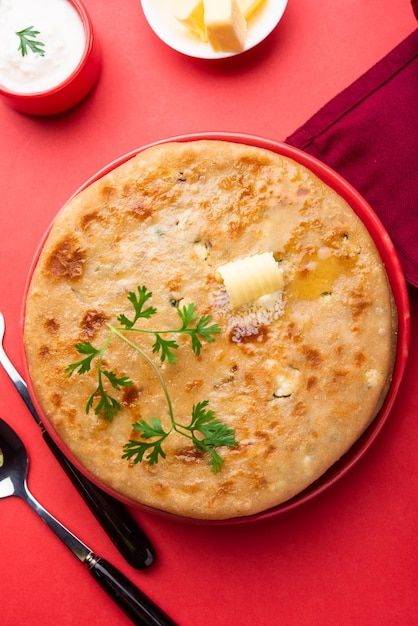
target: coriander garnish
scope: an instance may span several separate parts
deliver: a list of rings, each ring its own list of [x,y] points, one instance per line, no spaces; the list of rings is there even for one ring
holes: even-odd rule
[[[34,30],[33,25],[15,33],[19,37],[20,43],[18,49],[21,53],[24,58],[28,53],[28,48],[34,53],[44,56],[45,52],[43,49],[45,45],[42,41],[36,41],[36,37],[40,34],[40,31]]]
[[[67,375],[70,376],[75,372],[79,374],[83,374],[90,371],[93,359],[98,357],[98,376],[97,387],[89,397],[87,401],[85,409],[87,414],[93,408],[96,415],[101,415],[110,421],[120,411],[121,406],[118,400],[106,392],[104,385],[104,378],[107,378],[113,388],[119,390],[123,387],[132,385],[134,383],[126,376],[119,377],[110,371],[103,369],[102,363],[103,355],[109,344],[111,338],[110,333],[108,337],[101,348],[97,349],[88,342],[80,343],[76,344],[76,348],[79,353],[86,355],[85,358],[78,361],[70,365],[66,369]],[[96,397],[98,400],[96,406],[93,406]]]
[[[151,425],[142,420],[133,425],[134,430],[140,434],[144,440],[155,438],[153,442],[132,440],[125,444],[123,458],[132,459],[135,464],[143,460],[144,454],[148,452],[147,459],[151,465],[157,463],[159,456],[166,457],[161,444],[167,436],[174,430],[191,440],[198,451],[209,453],[211,466],[214,473],[218,472],[221,468],[223,461],[215,448],[222,446],[234,447],[236,443],[234,430],[227,426],[216,417],[214,411],[205,409],[208,405],[208,399],[193,406],[190,424],[182,425],[173,420],[170,429],[166,432],[157,418],[152,418]]]
[[[177,308],[177,313],[180,318],[182,323],[179,328],[166,330],[147,330],[133,327],[139,318],[149,318],[157,312],[153,306],[143,310],[144,305],[153,294],[144,287],[138,287],[138,294],[129,291],[128,298],[135,310],[135,315],[132,321],[123,314],[119,315],[118,319],[124,330],[153,334],[156,338],[152,349],[153,353],[159,354],[162,362],[166,359],[171,363],[174,363],[176,358],[173,350],[178,350],[178,343],[174,340],[166,340],[161,336],[165,334],[185,334],[190,336],[192,349],[195,354],[199,357],[202,345],[202,340],[210,343],[215,340],[215,335],[219,334],[221,330],[218,324],[211,324],[212,318],[210,315],[204,315],[199,318],[196,312],[196,306],[192,303],[186,306]]]
[[[142,441],[130,439],[123,447],[123,457],[136,464],[144,459],[151,465],[158,463],[160,457],[165,458],[166,455],[162,446],[165,439],[174,431],[189,439],[198,451],[209,454],[210,458],[209,462],[214,472],[220,471],[223,461],[216,449],[221,446],[232,447],[236,445],[235,432],[215,416],[214,411],[207,409],[208,399],[193,406],[190,422],[185,425],[178,422],[175,418],[172,402],[160,369],[144,349],[127,337],[124,333],[129,331],[154,335],[153,353],[159,355],[161,362],[175,363],[178,344],[174,339],[166,339],[162,336],[184,334],[191,338],[191,347],[196,356],[200,355],[203,342],[213,342],[221,330],[218,324],[213,323],[210,315],[199,316],[196,311],[196,306],[192,303],[176,310],[182,324],[178,328],[166,330],[151,330],[134,327],[139,319],[149,319],[158,311],[152,306],[144,308],[152,294],[146,287],[138,287],[137,292],[129,292],[128,299],[132,305],[134,314],[132,319],[121,313],[117,318],[121,326],[107,325],[109,332],[102,346],[97,348],[88,342],[76,344],[76,350],[85,357],[68,366],[66,370],[68,377],[74,373],[83,374],[91,370],[93,360],[97,358],[97,386],[86,402],[86,413],[93,409],[96,414],[110,420],[122,409],[119,401],[108,393],[105,386],[109,384],[116,390],[134,384],[128,376],[118,376],[113,372],[103,368],[103,357],[112,339],[117,337],[139,353],[152,367],[161,385],[166,401],[170,425],[166,431],[162,425],[160,419],[153,417],[148,424],[144,419],[133,424],[133,429],[142,437]]]

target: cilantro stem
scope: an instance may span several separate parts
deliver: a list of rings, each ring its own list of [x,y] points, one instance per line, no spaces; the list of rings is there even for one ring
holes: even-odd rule
[[[158,367],[152,359],[148,356],[146,352],[135,343],[130,340],[122,334],[118,328],[111,325],[112,324],[107,324],[107,326],[113,334],[117,335],[121,339],[131,347],[141,354],[145,360],[150,364],[157,376],[161,385],[166,401],[169,415],[171,423],[171,431],[173,428],[177,431],[172,404],[165,382],[160,371]]]
[[[98,383],[101,389],[103,389],[102,378],[102,363],[104,355],[110,343],[112,336],[112,335],[109,331],[109,333],[99,350],[98,363]]]
[[[177,329],[169,330],[150,330],[138,328],[131,328],[117,327],[118,330],[123,331],[137,332],[151,334],[170,334],[168,333],[175,334],[185,333],[192,334],[196,329],[185,329],[181,327]]]
[[[184,429],[188,427],[182,425],[177,422],[174,422],[173,426],[175,431],[182,435],[183,436],[191,440],[193,440],[193,438],[192,436],[185,433],[181,430],[179,429]]]
[[[104,392],[103,382],[102,379],[102,374],[101,361],[102,355],[99,359],[98,370],[98,390],[102,392]]]
[[[110,332],[107,337],[103,343],[100,349],[100,353],[99,360],[100,366],[102,363],[102,362],[104,354],[108,347],[112,338],[112,334]]]

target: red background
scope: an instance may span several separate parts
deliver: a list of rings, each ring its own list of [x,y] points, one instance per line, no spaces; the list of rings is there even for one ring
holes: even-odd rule
[[[408,0],[316,0],[291,0],[282,22],[264,44],[242,56],[217,62],[193,60],[175,53],[159,41],[146,24],[138,0],[107,2],[85,0],[103,49],[103,73],[95,91],[80,107],[56,119],[34,119],[17,114],[0,103],[0,305],[7,320],[6,350],[21,369],[19,319],[26,276],[40,238],[59,207],[84,180],[109,161],[139,145],[171,135],[212,130],[246,132],[281,140],[415,29],[416,24]],[[417,493],[418,487],[418,401],[415,389],[418,372],[418,292],[411,290],[412,324],[411,358],[394,412],[374,445],[358,465],[334,487],[313,502],[281,518],[249,526],[208,528],[183,525],[135,512],[157,547],[159,560],[150,571],[140,574],[125,564],[45,446],[39,431],[4,375],[0,371],[0,415],[11,423],[25,440],[31,458],[30,487],[41,502],[98,552],[116,564],[183,626],[281,624],[285,626],[314,625],[408,626],[418,623]],[[130,623],[76,561],[22,501],[10,499],[0,503],[0,624],[79,626],[107,623],[120,626]]]

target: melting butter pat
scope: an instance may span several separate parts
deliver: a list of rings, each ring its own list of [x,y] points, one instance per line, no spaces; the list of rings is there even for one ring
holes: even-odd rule
[[[173,12],[176,19],[186,27],[190,31],[198,36],[202,41],[206,42],[208,41],[204,19],[204,5],[203,0],[174,0]]]
[[[235,307],[252,302],[261,296],[275,292],[283,287],[283,272],[275,260],[272,252],[266,252],[227,263],[219,267],[217,271],[224,283],[227,292],[230,298],[232,306]]]
[[[204,19],[208,39],[214,50],[228,52],[238,52],[243,50],[247,32],[247,26],[245,18],[241,10],[237,0],[204,0]]]
[[[265,1],[266,0],[237,0],[240,8],[245,18],[248,19],[256,12]]]

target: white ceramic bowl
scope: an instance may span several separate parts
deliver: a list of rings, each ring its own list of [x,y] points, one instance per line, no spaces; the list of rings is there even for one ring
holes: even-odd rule
[[[264,4],[256,14],[249,21],[248,33],[244,49],[240,52],[215,52],[209,43],[200,41],[198,37],[189,32],[182,24],[177,21],[173,14],[170,0],[141,0],[143,12],[150,26],[157,36],[169,46],[179,52],[192,57],[207,59],[216,59],[230,57],[248,50],[259,44],[272,32],[282,18],[288,0],[265,0]]]

